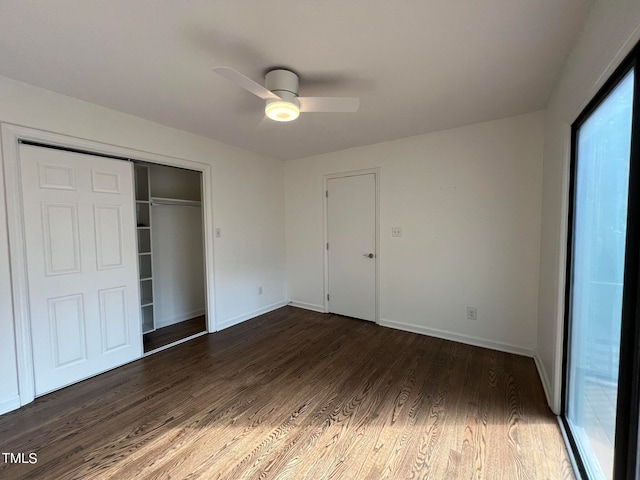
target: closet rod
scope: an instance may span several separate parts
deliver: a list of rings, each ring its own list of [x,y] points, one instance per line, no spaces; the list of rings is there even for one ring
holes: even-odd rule
[[[202,202],[198,201],[179,199],[167,198],[155,197],[151,197],[151,205],[165,205],[182,206],[197,207],[201,207],[201,203]]]

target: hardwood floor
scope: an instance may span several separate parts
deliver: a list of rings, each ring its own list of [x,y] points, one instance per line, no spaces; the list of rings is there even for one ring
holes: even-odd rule
[[[203,315],[172,325],[158,329],[143,336],[144,353],[148,352],[201,332],[207,331],[206,320],[206,316]]]
[[[0,478],[93,479],[119,478],[290,479],[567,479],[574,478],[555,418],[548,409],[532,359],[381,327],[367,322],[286,307],[212,335],[206,335],[41,398],[19,410],[0,417],[0,451],[37,454],[37,464],[0,463]]]

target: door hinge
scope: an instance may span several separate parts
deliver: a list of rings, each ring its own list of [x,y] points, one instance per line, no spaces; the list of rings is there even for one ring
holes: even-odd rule
[[[329,243],[326,244],[326,248],[328,251],[329,247]]]
[[[327,301],[331,300],[330,299],[330,295],[328,293],[327,295]]]
[[[328,198],[328,190],[326,190],[325,193],[326,198]]]

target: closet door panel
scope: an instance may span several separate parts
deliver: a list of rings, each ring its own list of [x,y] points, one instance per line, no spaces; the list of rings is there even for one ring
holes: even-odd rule
[[[43,234],[45,262],[45,275],[49,276],[76,273],[80,273],[80,257],[78,223],[78,203],[59,203],[55,204],[43,202],[41,216],[43,227]]]
[[[54,368],[59,368],[73,363],[86,361],[87,357],[86,332],[83,294],[48,299],[49,326],[53,351],[53,362]]]
[[[97,193],[105,193],[120,194],[120,175],[117,173],[92,170],[92,183],[93,191]]]
[[[141,357],[142,343],[138,306],[137,267],[132,168],[128,162],[40,147],[21,145],[19,150],[23,199],[24,224],[27,258],[30,318],[36,395],[41,395]]]
[[[96,247],[97,269],[102,270],[112,268],[120,268],[124,267],[123,243],[122,232],[121,207],[112,205],[94,205],[94,212]]]
[[[126,287],[119,287],[99,291],[99,298],[100,317],[102,333],[102,351],[105,353],[119,348],[128,346],[129,342],[128,327],[127,329],[128,317],[126,295]]]

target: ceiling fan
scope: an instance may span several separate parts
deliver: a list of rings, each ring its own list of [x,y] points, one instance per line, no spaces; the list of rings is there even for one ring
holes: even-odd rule
[[[213,68],[214,72],[253,94],[266,101],[265,114],[272,120],[283,122],[295,120],[301,112],[341,112],[346,113],[358,111],[360,102],[358,98],[348,97],[298,97],[299,80],[298,75],[289,70],[278,68],[269,71],[265,77],[265,87],[230,67],[223,66]]]

